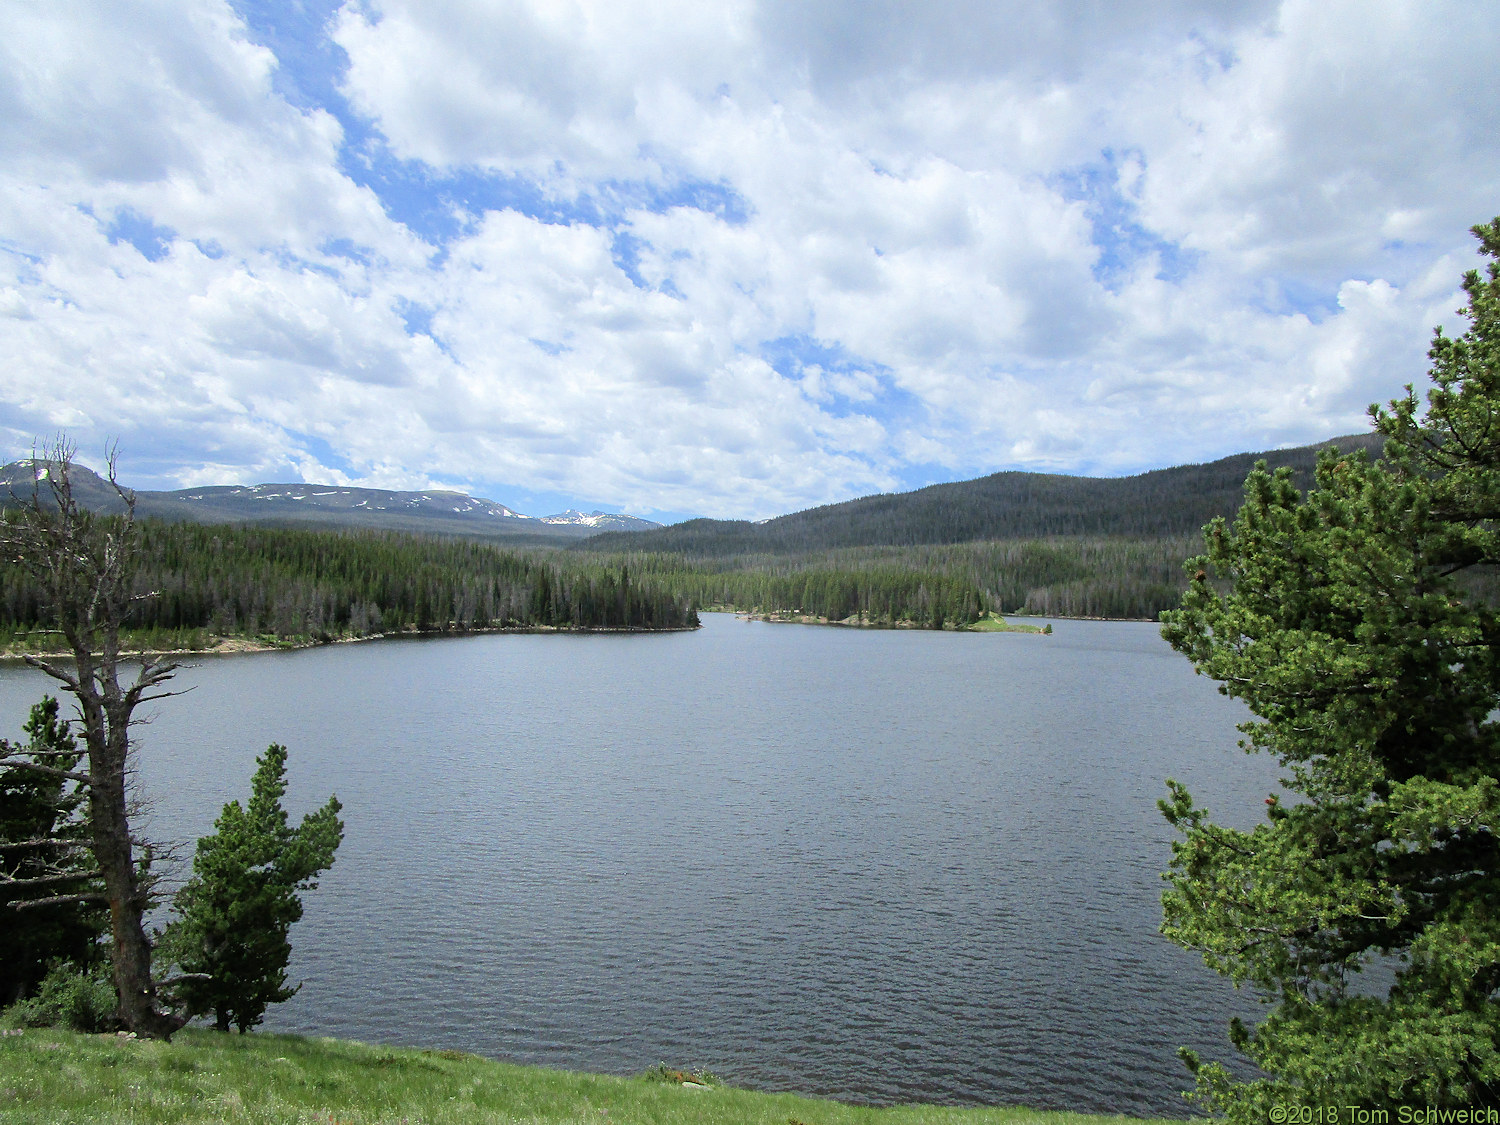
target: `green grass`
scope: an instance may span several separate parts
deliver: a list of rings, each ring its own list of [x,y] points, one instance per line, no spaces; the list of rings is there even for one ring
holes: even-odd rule
[[[913,1106],[873,1109],[786,1094],[767,1094],[719,1086],[700,1089],[644,1078],[621,1078],[508,1065],[456,1052],[386,1048],[344,1041],[268,1034],[228,1035],[187,1028],[169,1044],[57,1031],[29,1031],[0,1038],[0,1122],[35,1125],[186,1123],[192,1125],[245,1122],[261,1125],[489,1125],[502,1122],[529,1125],[678,1125],[844,1125],[849,1122],[880,1125],[1098,1125],[1130,1119],[1004,1109]]]
[[[1039,634],[1044,631],[1043,626],[1011,622],[992,611],[987,613],[968,628],[973,631],[1004,632],[1014,632]]]

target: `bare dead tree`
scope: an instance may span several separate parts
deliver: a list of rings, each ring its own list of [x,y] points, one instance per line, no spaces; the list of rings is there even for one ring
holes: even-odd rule
[[[132,715],[139,704],[181,693],[158,689],[180,665],[143,652],[133,681],[121,682],[121,630],[136,594],[133,587],[138,554],[134,494],[118,485],[114,450],[107,458],[107,480],[125,507],[123,515],[105,516],[88,510],[75,498],[70,477],[75,449],[61,436],[34,463],[38,469],[30,496],[22,496],[0,528],[0,546],[37,582],[51,606],[56,626],[72,656],[70,661],[27,655],[24,660],[58,681],[76,698],[88,769],[68,770],[33,759],[31,767],[82,783],[88,791],[92,846],[110,915],[113,971],[125,1025],[142,1037],[168,1039],[184,1021],[162,1007],[151,971],[151,946],[142,920],[149,903],[149,846],[139,858],[135,850],[144,844],[131,833],[126,784]],[[34,903],[80,901],[98,892],[81,891],[40,897]]]

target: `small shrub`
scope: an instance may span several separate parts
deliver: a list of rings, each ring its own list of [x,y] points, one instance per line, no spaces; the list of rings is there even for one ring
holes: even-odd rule
[[[104,965],[86,969],[69,962],[60,961],[51,966],[36,995],[19,1001],[0,1014],[0,1023],[13,1028],[64,1028],[83,1033],[95,1033],[112,1030],[119,1026],[117,993]]]
[[[675,1084],[691,1082],[706,1086],[721,1085],[719,1078],[706,1069],[701,1067],[688,1071],[675,1070],[662,1062],[649,1068],[640,1076],[647,1081]]]

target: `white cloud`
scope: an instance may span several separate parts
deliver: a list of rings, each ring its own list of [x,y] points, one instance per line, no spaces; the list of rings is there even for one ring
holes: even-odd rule
[[[1455,230],[1490,217],[1500,179],[1500,148],[1493,142],[1500,117],[1493,60],[1500,45],[1500,21],[1480,4],[1361,3],[1356,0],[1286,0],[1273,27],[1238,40],[1236,65],[1196,82],[1153,82],[1135,97],[1160,100],[1164,87],[1174,93],[1173,113],[1141,117],[1140,141],[1152,153],[1141,196],[1145,220],[1171,237],[1211,252],[1235,256],[1246,273],[1293,271],[1339,285],[1339,271],[1383,262],[1383,242],[1398,239],[1449,247]]]
[[[969,476],[1005,467],[1122,472],[1358,430],[1365,405],[1421,378],[1430,324],[1452,318],[1458,274],[1474,260],[1464,228],[1491,210],[1500,173],[1493,67],[1499,29],[1480,5],[1383,2],[875,4],[491,2],[346,4],[329,26],[350,60],[341,88],[375,133],[373,148],[340,105],[297,109],[278,93],[277,61],[226,4],[163,0],[155,5],[9,3],[0,16],[0,347],[15,359],[0,377],[0,427],[13,454],[64,425],[88,448],[114,434],[156,484],[303,475],[401,487],[459,478],[505,502],[507,487],[650,510],[762,516],[933,476]],[[472,214],[441,249],[396,221],[424,191]],[[456,175],[500,176],[561,208],[537,217],[465,195]],[[347,174],[382,145],[411,165],[384,201]],[[726,209],[686,205],[717,192]]]

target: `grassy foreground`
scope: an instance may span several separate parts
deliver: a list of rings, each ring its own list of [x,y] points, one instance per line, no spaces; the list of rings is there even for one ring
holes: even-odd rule
[[[961,1109],[927,1106],[872,1109],[792,1095],[759,1093],[724,1087],[696,1088],[639,1078],[628,1079],[509,1065],[455,1052],[378,1047],[346,1041],[269,1034],[229,1035],[187,1028],[171,1044],[55,1031],[28,1031],[0,1038],[0,1121],[41,1125],[252,1122],[261,1125],[484,1125],[503,1122],[530,1125],[661,1123],[777,1125],[994,1125],[1098,1125],[1127,1119],[1009,1109]]]

